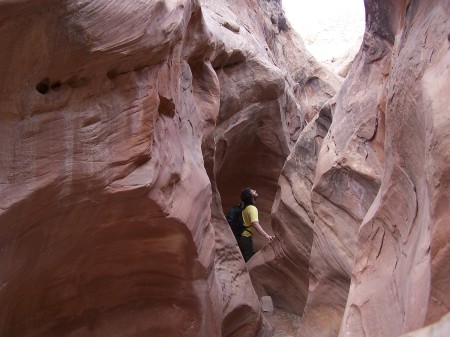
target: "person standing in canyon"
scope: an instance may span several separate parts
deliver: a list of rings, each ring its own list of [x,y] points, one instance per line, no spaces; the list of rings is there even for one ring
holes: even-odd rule
[[[246,262],[255,254],[252,237],[255,229],[262,235],[267,238],[269,242],[273,240],[274,236],[269,235],[261,226],[259,222],[258,214],[258,210],[255,205],[256,200],[258,196],[257,192],[253,189],[249,188],[245,188],[241,193],[241,199],[243,203],[242,217],[245,228],[246,228],[239,237],[238,244],[244,258],[245,262]]]

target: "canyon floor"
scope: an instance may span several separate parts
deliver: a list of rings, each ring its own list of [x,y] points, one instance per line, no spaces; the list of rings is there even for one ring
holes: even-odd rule
[[[273,337],[295,337],[300,325],[300,316],[278,309],[276,309],[271,313],[265,312],[264,314],[266,318],[272,325],[274,329]]]

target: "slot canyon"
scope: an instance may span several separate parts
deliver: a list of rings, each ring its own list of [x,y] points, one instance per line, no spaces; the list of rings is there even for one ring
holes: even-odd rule
[[[262,311],[260,298],[270,296],[276,308],[300,317],[295,337],[450,337],[450,0],[364,0],[366,29],[358,52],[338,72],[320,63],[309,53],[283,12],[281,0],[2,0],[0,10],[0,337],[273,337],[274,327]],[[260,196],[257,203],[262,227],[276,238],[269,242],[257,233],[253,238],[257,253],[245,264],[225,215],[239,200],[242,188],[255,188]]]

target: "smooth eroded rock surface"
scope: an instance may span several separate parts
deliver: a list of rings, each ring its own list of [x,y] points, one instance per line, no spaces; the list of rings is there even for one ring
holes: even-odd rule
[[[263,316],[259,298],[269,295],[275,307],[302,316],[297,337],[359,336],[374,337],[398,336],[438,322],[436,326],[411,335],[450,333],[444,317],[450,309],[449,283],[450,117],[450,20],[450,0],[366,0],[366,30],[360,50],[342,78],[323,67],[310,56],[284,16],[279,0],[37,1],[0,1],[0,316],[0,336],[119,336],[269,337],[274,329]],[[223,212],[236,205],[243,187],[255,188],[260,196],[257,203],[262,226],[277,237],[270,244],[257,233],[254,238],[258,253],[245,265]]]
[[[252,186],[262,194],[260,209],[264,225],[270,231],[270,212],[282,166],[305,123],[305,117],[299,106],[309,108],[311,117],[328,97],[334,95],[340,83],[329,73],[303,52],[301,42],[283,43],[293,38],[277,1],[253,1],[243,2],[182,0],[172,1],[46,1],[9,1],[0,3],[1,87],[0,132],[1,136],[0,207],[0,334],[7,336],[110,336],[118,332],[122,336],[269,336],[272,329],[262,316],[258,299],[245,265],[225,220],[222,209],[233,205],[243,187]],[[317,83],[304,90],[306,82]],[[308,63],[296,62],[296,57]]]

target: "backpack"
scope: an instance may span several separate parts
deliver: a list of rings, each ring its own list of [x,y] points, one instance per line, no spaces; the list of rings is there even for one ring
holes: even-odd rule
[[[240,206],[241,205],[237,205],[232,207],[227,216],[227,220],[230,226],[237,241],[243,232],[246,230],[248,231],[247,227],[244,225],[242,215],[242,211],[245,209]]]

